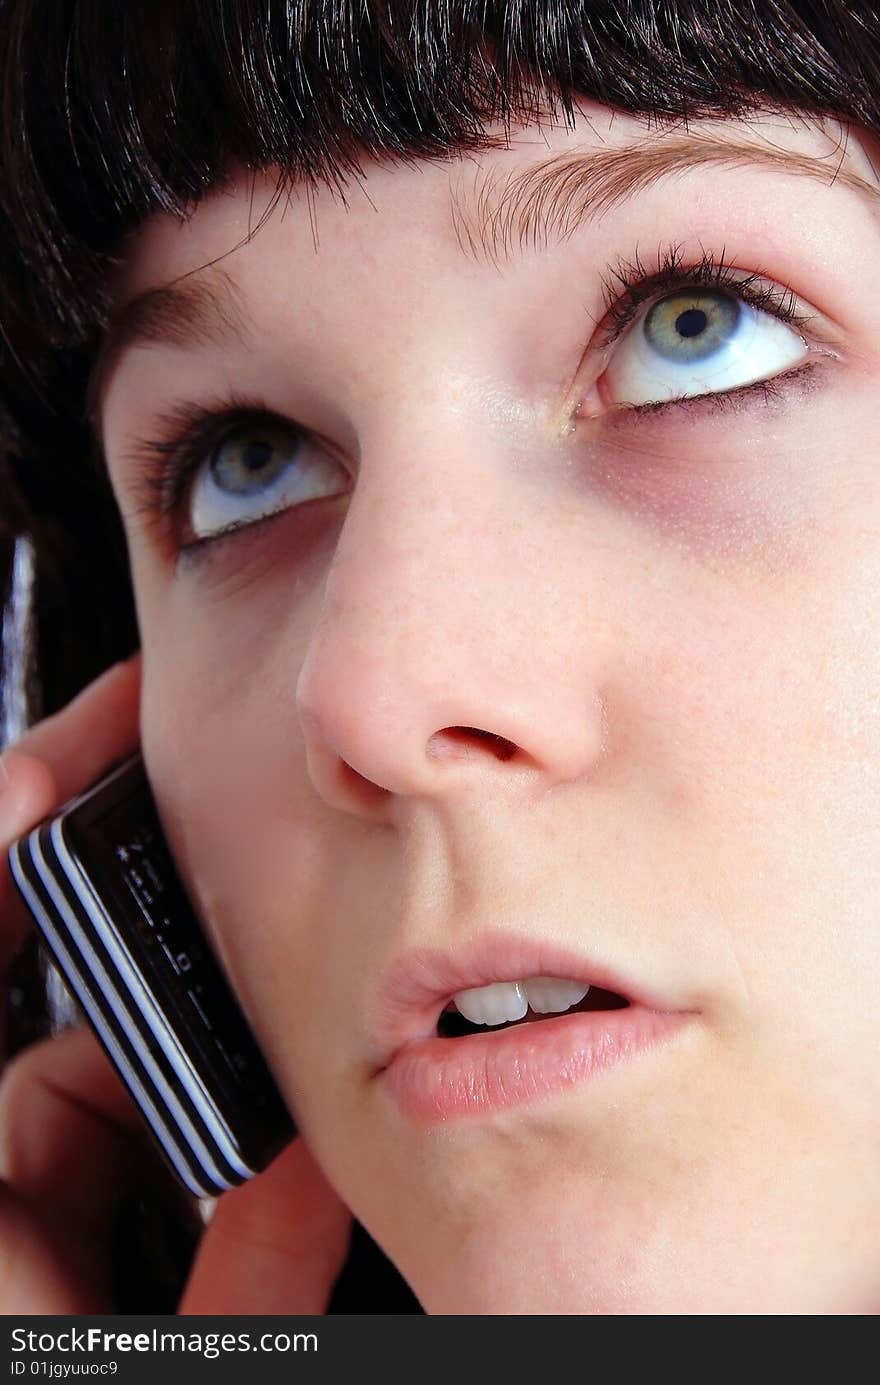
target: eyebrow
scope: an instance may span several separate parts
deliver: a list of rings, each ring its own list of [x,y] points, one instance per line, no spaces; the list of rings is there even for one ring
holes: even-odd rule
[[[126,349],[151,343],[185,348],[236,343],[247,347],[251,341],[240,290],[231,275],[215,264],[193,271],[169,284],[145,291],[111,314],[110,320],[93,363],[87,386],[85,416],[94,436],[100,440],[99,411],[103,389],[111,368]]]
[[[559,153],[510,176],[499,188],[500,170],[490,167],[480,188],[472,214],[454,194],[452,204],[453,222],[462,252],[478,261],[489,261],[498,268],[531,246],[536,249],[567,240],[581,228],[596,221],[627,199],[665,177],[703,166],[755,166],[780,173],[810,178],[830,187],[836,183],[867,197],[876,211],[880,206],[880,189],[844,165],[846,146],[835,161],[748,141],[735,141],[710,135],[661,134],[649,143],[584,153],[576,151]]]
[[[876,211],[880,206],[880,189],[844,165],[845,145],[837,162],[751,142],[737,142],[712,136],[665,134],[651,142],[598,151],[559,153],[510,176],[499,189],[499,170],[489,168],[472,207],[466,207],[455,192],[451,202],[452,225],[464,256],[500,267],[531,246],[536,249],[565,240],[662,178],[703,166],[754,166],[815,180],[828,187],[837,183],[868,198]],[[182,347],[249,342],[246,316],[235,281],[221,268],[213,264],[137,296],[112,314],[89,377],[85,417],[100,444],[100,399],[110,368],[127,348],[150,343]]]

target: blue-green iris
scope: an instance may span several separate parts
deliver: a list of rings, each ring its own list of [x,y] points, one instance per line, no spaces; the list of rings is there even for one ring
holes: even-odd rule
[[[740,301],[719,292],[693,290],[672,295],[657,302],[646,316],[643,326],[646,339],[653,350],[667,359],[684,364],[705,360],[727,344],[737,331],[742,309]]]

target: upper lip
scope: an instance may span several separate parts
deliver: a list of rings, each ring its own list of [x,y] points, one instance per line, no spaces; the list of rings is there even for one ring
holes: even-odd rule
[[[434,1036],[440,1014],[454,993],[498,982],[544,976],[571,979],[618,994],[633,1004],[661,1012],[680,1011],[693,1008],[660,994],[650,983],[624,977],[604,960],[515,932],[493,930],[484,932],[454,954],[429,946],[416,947],[400,955],[385,972],[376,991],[369,1027],[377,1071],[386,1067],[399,1049],[414,1041]]]

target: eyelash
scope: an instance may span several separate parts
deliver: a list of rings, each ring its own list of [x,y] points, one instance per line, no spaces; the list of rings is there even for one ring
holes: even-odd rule
[[[257,398],[241,396],[233,392],[201,404],[185,402],[160,414],[158,418],[158,436],[139,442],[131,451],[137,465],[136,509],[139,514],[167,521],[176,513],[184,497],[189,481],[203,461],[231,432],[247,426],[279,425],[298,438],[306,438],[306,430],[278,414]],[[197,542],[186,547],[198,547]]]
[[[696,287],[731,293],[758,310],[767,312],[784,322],[803,326],[810,320],[810,315],[797,312],[795,293],[771,281],[763,270],[744,275],[725,261],[725,251],[717,260],[705,249],[699,261],[684,264],[682,245],[673,244],[661,249],[654,270],[645,265],[637,251],[631,261],[620,257],[610,269],[610,276],[602,279],[605,314],[599,326],[599,347],[605,349],[614,343],[634,320],[641,306],[652,297],[661,298],[669,293]]]
[[[136,478],[135,511],[152,522],[167,526],[180,509],[190,480],[207,457],[233,431],[248,426],[279,425],[303,440],[308,432],[268,407],[261,399],[232,393],[201,404],[185,402],[159,415],[157,437],[141,441],[132,449]],[[647,266],[636,252],[631,260],[620,257],[602,278],[604,311],[592,346],[606,352],[635,320],[645,302],[696,286],[726,292],[783,322],[800,327],[810,321],[810,315],[797,312],[795,293],[774,283],[762,270],[744,275],[725,262],[724,250],[719,258],[704,250],[698,262],[684,263],[682,245],[672,244],[660,249],[654,269]],[[786,382],[814,368],[804,363],[774,378],[707,395],[621,407],[620,412],[631,415],[695,409],[718,411],[739,405],[743,396],[760,392],[768,400],[783,394]],[[181,555],[218,543],[241,529],[254,529],[260,521],[244,521],[215,536],[176,545]]]

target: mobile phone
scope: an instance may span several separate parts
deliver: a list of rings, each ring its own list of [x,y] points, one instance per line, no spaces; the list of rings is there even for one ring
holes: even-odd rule
[[[203,932],[177,872],[164,836],[142,757],[138,751],[16,843],[8,851],[12,877],[60,969],[107,1054],[140,1109],[168,1163],[189,1190],[199,1197],[214,1196],[261,1171],[297,1131],[243,1014]]]

